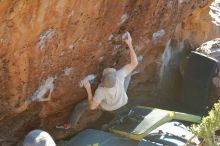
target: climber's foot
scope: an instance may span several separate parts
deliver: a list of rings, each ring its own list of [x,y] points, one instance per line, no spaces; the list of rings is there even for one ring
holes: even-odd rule
[[[63,129],[67,130],[72,128],[71,125],[67,124],[63,124],[65,125],[57,125],[56,128],[59,129]]]

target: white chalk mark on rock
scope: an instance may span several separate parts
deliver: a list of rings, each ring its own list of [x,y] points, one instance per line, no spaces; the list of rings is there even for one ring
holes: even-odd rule
[[[96,77],[96,75],[92,74],[91,74],[87,76],[82,80],[80,82],[80,87],[83,87],[83,80],[86,80],[90,82],[91,85]]]
[[[166,30],[162,29],[161,30],[154,33],[153,32],[152,39],[154,43],[156,43],[160,40],[159,39],[165,35],[165,31]]]
[[[114,37],[113,34],[110,34],[108,38],[108,41],[111,41],[113,38]]]
[[[178,4],[181,4],[185,2],[188,2],[190,0],[178,0]]]
[[[117,24],[119,25],[123,24],[129,17],[128,13],[126,13],[122,15],[120,19],[120,22]]]
[[[115,50],[119,49],[122,45],[114,45],[113,48],[113,50]]]
[[[53,37],[55,33],[55,29],[50,28],[50,29],[45,32],[42,33],[38,39],[37,43],[38,47],[42,50],[44,48],[45,44],[48,40],[52,39],[52,37]]]
[[[65,68],[64,69],[64,74],[66,75],[70,75],[70,73],[71,73],[73,69],[71,67],[67,67]]]
[[[70,50],[73,50],[75,48],[74,44],[70,44],[69,47]]]
[[[178,3],[181,4],[185,1],[183,0],[178,0]]]
[[[137,57],[138,63],[141,63],[143,59],[143,56],[141,55]]]
[[[117,63],[115,61],[112,66],[115,66]]]
[[[99,62],[102,62],[104,58],[104,56],[103,56],[99,58]]]
[[[51,93],[53,92],[54,86],[54,79],[55,81],[56,77],[48,77],[46,81],[44,81],[42,85],[34,92],[30,99],[32,99],[32,101],[49,101],[51,98]],[[46,98],[44,98],[44,96],[47,92],[48,94],[48,90],[50,92],[48,97]]]
[[[59,57],[63,57],[64,56],[64,52],[62,51],[59,56]]]
[[[167,4],[167,7],[171,9],[173,6],[173,1],[169,1]]]

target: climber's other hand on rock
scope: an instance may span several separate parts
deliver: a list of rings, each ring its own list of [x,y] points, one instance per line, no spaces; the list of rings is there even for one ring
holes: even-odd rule
[[[91,88],[91,86],[88,80],[84,79],[83,81],[83,85],[86,90],[87,88],[87,90]]]
[[[131,45],[132,41],[132,39],[129,32],[125,32],[127,33],[123,34],[123,36],[122,36],[124,41],[129,45]]]

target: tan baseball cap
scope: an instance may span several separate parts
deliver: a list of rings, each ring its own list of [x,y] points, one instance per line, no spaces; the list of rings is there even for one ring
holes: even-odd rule
[[[112,68],[107,68],[103,70],[102,80],[101,81],[100,86],[106,88],[111,88],[115,86],[116,80],[116,69]]]

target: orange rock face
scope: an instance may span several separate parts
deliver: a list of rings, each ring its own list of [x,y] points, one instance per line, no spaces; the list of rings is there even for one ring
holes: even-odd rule
[[[106,67],[112,66],[116,68],[122,67],[129,59],[129,55],[124,43],[121,40],[121,36],[125,31],[129,31],[132,36],[134,46],[141,62],[137,69],[139,72],[134,79],[131,90],[135,92],[139,84],[144,83],[150,94],[154,94],[158,87],[163,88],[163,84],[160,80],[164,78],[164,71],[161,66],[167,68],[166,63],[174,55],[162,57],[166,49],[166,45],[171,38],[175,39],[179,42],[186,42],[194,49],[202,43],[216,37],[220,30],[211,22],[211,18],[208,14],[209,10],[208,6],[211,1],[185,0],[171,1],[163,0],[153,1],[141,0],[137,1],[133,0],[124,0],[120,1],[116,0],[107,1],[103,0],[67,0],[55,1],[57,0],[45,1],[40,0],[30,1],[20,0],[14,1],[4,0],[0,2],[0,85],[1,89],[0,96],[1,100],[0,105],[0,143],[15,143],[21,139],[29,131],[35,128],[42,128],[51,131],[57,124],[61,124],[67,121],[71,111],[77,103],[86,97],[86,93],[84,89],[80,87],[80,81],[86,76],[92,74],[96,76],[92,86],[94,90],[97,87],[102,71]],[[31,103],[26,110],[16,111],[24,99],[32,99],[36,101]],[[47,97],[51,94],[51,100],[39,102],[34,99]],[[69,132],[60,137],[58,132],[53,132],[53,136],[58,139],[69,135]],[[174,49],[180,52],[185,49],[185,46]]]

